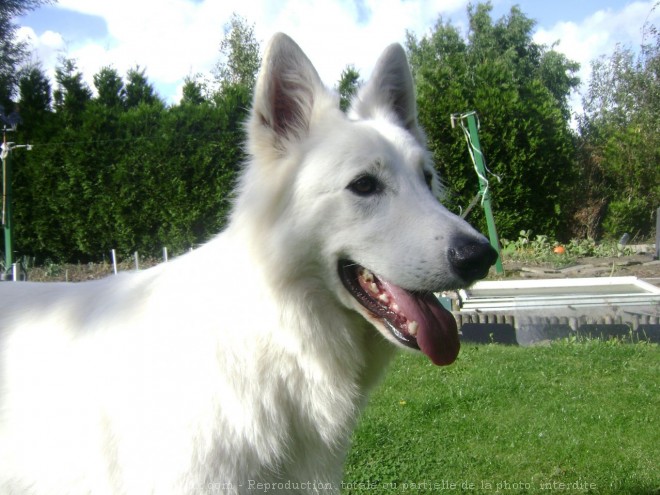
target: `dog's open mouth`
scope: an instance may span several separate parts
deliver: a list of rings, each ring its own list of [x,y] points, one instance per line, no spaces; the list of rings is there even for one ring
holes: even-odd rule
[[[403,345],[423,351],[437,366],[451,364],[457,357],[460,346],[456,323],[452,314],[443,307],[432,292],[411,292],[386,281],[359,264],[346,260],[340,260],[338,265],[339,275],[345,287],[351,294],[368,312],[371,317],[379,320],[395,339]]]

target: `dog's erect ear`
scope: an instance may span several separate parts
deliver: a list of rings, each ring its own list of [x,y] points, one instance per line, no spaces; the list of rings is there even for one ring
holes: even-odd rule
[[[252,135],[262,143],[261,139],[267,139],[270,145],[280,149],[286,146],[286,141],[298,139],[307,134],[316,97],[324,91],[320,77],[310,61],[297,44],[285,34],[278,33],[271,40],[265,53],[255,91],[250,126]]]
[[[385,111],[393,114],[400,125],[416,134],[417,130],[417,115],[413,81],[405,52],[399,43],[388,46],[378,60],[368,83],[358,92],[357,97],[353,102],[349,115],[355,118],[367,119],[376,117],[377,113]]]

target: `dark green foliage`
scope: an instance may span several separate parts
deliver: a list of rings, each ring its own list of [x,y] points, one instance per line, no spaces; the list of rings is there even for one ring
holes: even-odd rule
[[[103,67],[94,77],[94,84],[98,95],[96,100],[99,104],[112,109],[126,106],[126,90],[122,79],[114,68],[110,67]]]
[[[22,61],[26,58],[28,52],[25,44],[17,41],[15,37],[18,26],[13,22],[14,18],[25,14],[45,4],[51,3],[50,0],[1,0],[0,5],[0,104],[7,110],[12,108],[12,99],[15,95],[18,78],[18,70]]]
[[[340,98],[340,107],[342,111],[346,112],[349,107],[351,100],[361,83],[359,71],[353,66],[349,64],[342,72],[337,88]]]
[[[568,94],[578,81],[572,75],[578,66],[564,57],[533,42],[531,36],[534,23],[515,6],[508,15],[494,22],[490,17],[491,4],[480,4],[468,8],[470,31],[466,41],[457,29],[440,19],[432,33],[419,40],[409,34],[407,45],[416,82],[420,120],[428,135],[430,148],[450,193],[448,204],[454,210],[467,206],[478,190],[478,182],[461,131],[451,128],[450,115],[475,110],[480,118],[480,139],[488,167],[502,179],[501,183],[489,176],[498,232],[505,238],[529,226],[556,238],[564,233],[564,205],[567,199],[566,186],[572,180],[574,145],[568,122]],[[473,214],[472,221],[486,230],[482,214]]]
[[[124,88],[125,100],[125,104],[127,108],[137,107],[141,104],[153,105],[159,103],[161,103],[152,85],[149,83],[145,74],[145,69],[141,69],[137,67],[128,71],[127,76],[127,82]]]
[[[203,84],[196,79],[191,77],[187,77],[184,82],[184,85],[182,89],[182,97],[181,104],[202,104],[205,99],[204,95],[205,89]]]
[[[54,91],[40,67],[26,67],[20,75],[18,104],[25,121],[15,136],[16,141],[34,143],[32,151],[22,150],[11,153],[14,167],[14,237],[16,253],[57,261],[68,262],[101,260],[112,249],[125,256],[137,250],[144,256],[155,256],[166,245],[171,253],[181,252],[208,239],[223,228],[230,203],[230,196],[235,177],[243,160],[243,124],[250,106],[251,92],[260,60],[253,32],[242,19],[234,16],[222,47],[226,60],[220,72],[223,78],[217,93],[210,92],[205,84],[192,77],[187,79],[180,105],[166,107],[139,66],[129,70],[124,80],[113,67],[104,67],[94,77],[95,96],[85,83],[73,60],[62,59],[57,71]]]
[[[76,126],[80,124],[86,106],[92,97],[92,93],[83,80],[83,74],[77,70],[76,61],[69,59],[62,59],[56,70],[55,76],[57,87],[53,93],[55,109],[62,118],[63,123],[67,126]]]
[[[660,205],[660,138],[658,131],[660,124],[660,36],[654,26],[647,26],[646,36],[651,37],[651,42],[643,46],[640,54],[636,55],[631,49],[619,46],[612,55],[592,61],[592,80],[584,102],[585,112],[580,121],[580,142],[582,170],[581,191],[587,201],[578,213],[585,228],[612,238],[619,238],[624,232],[646,239],[653,234],[656,208]]]
[[[123,256],[137,250],[143,255],[157,255],[164,245],[174,254],[206,240],[222,228],[229,205],[231,187],[242,160],[243,122],[249,107],[250,94],[245,87],[228,85],[222,95],[211,101],[201,98],[183,100],[181,104],[166,108],[155,95],[143,72],[132,72],[134,78],[126,86],[113,69],[103,69],[94,80],[100,95],[91,99],[82,99],[84,105],[69,105],[68,92],[62,91],[57,112],[50,111],[45,104],[31,103],[31,122],[19,128],[19,137],[37,143],[31,152],[13,152],[15,175],[14,201],[15,235],[17,252],[58,261],[85,261],[102,259],[113,247]],[[24,83],[41,80],[39,70],[26,74]],[[140,96],[129,99],[131,83],[139,89],[131,94]],[[66,88],[80,94],[75,83]]]
[[[207,239],[222,228],[230,203],[230,191],[243,158],[243,130],[260,59],[254,27],[235,14],[226,28],[213,83],[194,75],[185,79],[180,105],[166,106],[139,65],[122,77],[113,67],[104,67],[94,77],[94,92],[86,85],[73,60],[62,59],[53,86],[38,64],[16,70],[25,48],[14,43],[11,18],[46,2],[39,0],[6,0],[0,7],[0,102],[8,113],[18,107],[24,121],[10,139],[35,145],[32,151],[21,149],[13,152],[15,253],[62,262],[100,260],[114,247],[123,256],[138,250],[143,256],[158,255],[163,245],[180,252]],[[489,175],[498,231],[502,237],[516,238],[522,229],[553,238],[618,236],[625,231],[643,236],[651,234],[654,210],[660,203],[659,103],[660,37],[655,26],[646,26],[641,56],[621,46],[609,57],[594,61],[592,78],[577,136],[571,129],[568,96],[577,85],[577,65],[555,50],[532,42],[533,22],[516,7],[499,20],[492,20],[490,3],[468,6],[469,30],[466,37],[454,26],[440,18],[432,32],[420,39],[408,33],[407,48],[417,90],[419,118],[428,135],[430,148],[448,190],[447,205],[455,211],[467,207],[479,189],[462,131],[451,127],[450,115],[475,110],[481,122],[480,138],[487,165],[501,180]],[[358,70],[348,65],[337,82],[343,110],[360,83]],[[485,231],[485,219],[477,207],[468,219]]]
[[[19,80],[18,84],[19,92],[19,109],[24,123],[37,123],[51,109],[52,101],[52,89],[48,78],[39,65],[25,67],[19,74]]]

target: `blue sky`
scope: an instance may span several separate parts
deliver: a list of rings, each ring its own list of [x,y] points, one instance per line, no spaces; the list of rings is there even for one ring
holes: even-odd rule
[[[42,8],[18,20],[21,36],[32,44],[35,56],[51,74],[61,54],[76,59],[91,88],[93,75],[103,66],[113,66],[121,73],[137,65],[146,69],[146,74],[166,101],[177,102],[184,77],[197,74],[207,77],[218,60],[223,28],[234,11],[255,25],[257,37],[264,44],[276,31],[284,31],[296,40],[314,63],[327,85],[334,85],[347,64],[353,64],[364,78],[368,76],[378,55],[387,44],[395,41],[404,42],[407,29],[421,37],[430,30],[440,15],[465,30],[467,0],[128,0],[60,0],[57,4]],[[492,0],[494,18],[504,16],[513,5],[519,5],[524,13],[537,21],[534,40],[546,44],[559,43],[556,48],[582,64],[581,78],[588,79],[590,61],[602,54],[610,54],[617,43],[634,47],[640,46],[643,24],[649,20],[657,25],[660,18],[660,7],[654,11],[652,6],[657,0],[640,1],[620,0]],[[579,103],[579,95],[574,95],[575,105]]]

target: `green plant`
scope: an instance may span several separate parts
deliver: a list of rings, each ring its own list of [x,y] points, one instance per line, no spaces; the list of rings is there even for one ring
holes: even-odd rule
[[[549,240],[548,236],[544,235],[537,235],[532,239],[532,230],[521,230],[518,239],[514,241],[509,240],[504,238],[499,240],[503,247],[503,254],[510,259],[525,261],[545,261],[551,258],[558,258],[552,253],[553,246],[558,245]]]
[[[537,235],[535,239],[531,239],[532,230],[520,230],[518,239],[514,241],[510,241],[506,239],[501,240],[502,244],[507,248],[515,250],[526,250],[537,251],[547,244],[547,236],[543,235]]]
[[[500,239],[503,256],[510,260],[532,262],[549,262],[556,265],[563,265],[575,262],[576,258],[591,257],[603,257],[616,256],[620,254],[630,254],[630,248],[620,248],[615,241],[605,241],[598,243],[591,238],[583,239],[574,239],[565,244],[550,240],[547,235],[537,235],[532,238],[532,230],[521,230],[517,240]],[[563,252],[553,252],[559,246],[563,247]]]
[[[62,272],[62,267],[60,264],[56,263],[50,259],[47,259],[44,264],[45,270],[45,275],[49,278],[54,278],[59,277]]]
[[[630,254],[631,250],[628,248],[619,249],[616,242],[610,240],[599,243],[590,238],[577,240],[571,240],[566,246],[567,253],[579,257],[603,257],[616,256],[619,254]]]

